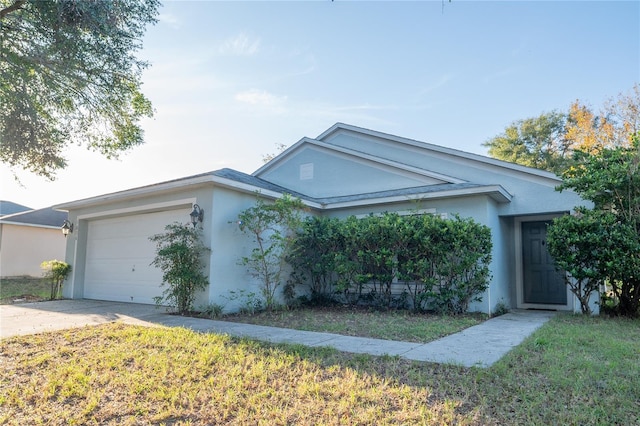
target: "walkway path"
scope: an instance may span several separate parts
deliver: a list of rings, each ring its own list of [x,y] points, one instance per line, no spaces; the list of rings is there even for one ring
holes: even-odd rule
[[[418,361],[455,364],[467,367],[489,367],[551,318],[556,313],[543,311],[516,311],[491,319],[452,335],[427,343],[412,343],[296,330],[177,316],[164,313],[153,306],[88,300],[62,300],[49,302],[0,306],[0,337],[29,334],[116,321],[125,323],[152,326],[180,326],[203,332],[212,332],[276,343],[295,343],[314,347],[327,346],[345,352],[395,356]]]

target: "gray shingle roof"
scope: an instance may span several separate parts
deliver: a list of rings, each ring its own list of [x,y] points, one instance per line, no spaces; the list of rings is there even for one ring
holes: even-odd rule
[[[33,210],[11,214],[0,217],[0,223],[15,223],[29,225],[60,227],[68,217],[67,212],[56,211],[49,207],[41,209]]]
[[[14,214],[15,213],[27,211],[32,209],[26,206],[22,205],[9,201],[4,200],[0,200],[0,217],[6,215]]]
[[[435,194],[439,192],[446,192],[458,190],[483,187],[484,185],[471,183],[427,185],[401,189],[381,191],[343,196],[316,198],[305,195],[274,184],[254,176],[230,169],[226,168],[211,172],[211,174],[238,182],[255,186],[259,188],[281,193],[286,193],[298,198],[322,204],[329,204],[381,198],[388,197],[392,197],[416,194]]]

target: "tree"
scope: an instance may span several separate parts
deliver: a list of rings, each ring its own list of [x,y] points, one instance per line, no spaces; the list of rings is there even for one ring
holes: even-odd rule
[[[285,151],[288,147],[286,144],[281,143],[277,143],[276,146],[276,151],[278,152],[274,153],[264,154],[262,159],[263,163],[267,163],[274,159],[276,157],[281,153]]]
[[[564,129],[567,115],[556,111],[548,113],[543,113],[538,117],[515,121],[508,126],[503,133],[487,141],[482,145],[489,148],[488,152],[491,157],[527,166],[559,173],[566,167],[568,147],[564,137]]]
[[[615,98],[611,98],[606,101],[601,109],[600,114],[596,115],[591,108],[577,100],[571,105],[568,117],[565,136],[570,146],[572,151],[579,151],[591,153],[596,153],[604,148],[627,147],[632,144],[632,138],[640,129],[640,85],[636,84],[627,94],[621,93]]]
[[[594,113],[592,108],[577,100],[570,107],[567,113],[556,112],[544,113],[537,117],[515,121],[506,128],[505,132],[485,142],[484,146],[489,148],[488,153],[492,157],[526,166],[547,170],[560,175],[574,163],[573,153],[577,151],[596,154],[603,148],[626,147],[631,146],[631,136],[640,130],[640,85],[636,84],[628,94],[623,93],[605,102],[599,114]]]
[[[147,25],[155,23],[160,4],[159,0],[106,1],[56,0],[0,0],[0,160],[11,167],[20,167],[50,179],[54,179],[56,171],[66,166],[63,150],[68,144],[81,144],[110,158],[143,143],[143,131],[139,124],[140,119],[153,115],[151,103],[141,92],[141,72],[149,65],[133,56],[141,47],[141,39]]]
[[[238,217],[238,221],[241,231],[251,236],[255,244],[250,254],[241,258],[240,264],[246,266],[250,274],[261,281],[261,292],[264,299],[266,308],[270,310],[276,307],[276,291],[281,286],[285,269],[287,264],[286,259],[292,248],[295,238],[295,232],[301,225],[302,221],[301,214],[305,207],[301,200],[285,194],[282,198],[276,200],[272,203],[268,203],[261,198],[257,198],[256,205],[241,212]]]
[[[562,261],[569,260],[568,255],[572,253],[578,261],[594,271],[578,272],[588,278],[592,278],[593,273],[599,281],[610,285],[615,299],[618,303],[615,309],[618,314],[636,317],[640,312],[640,132],[631,137],[631,147],[619,146],[612,148],[604,148],[596,153],[587,153],[579,151],[575,153],[576,165],[569,168],[563,175],[563,183],[559,186],[558,190],[573,189],[585,199],[593,202],[593,209],[582,208],[577,210],[580,214],[575,220],[583,223],[574,230],[568,229],[567,225],[576,226],[572,221],[562,222],[556,221],[551,228],[564,227],[562,231],[554,231],[550,234],[570,234],[566,242],[549,241],[551,247],[558,245],[554,253]],[[589,229],[588,221],[594,222],[596,226]],[[588,244],[580,243],[587,238]],[[578,232],[584,235],[570,235]],[[588,233],[596,234],[589,237]],[[579,264],[573,267],[580,268]]]
[[[201,229],[178,223],[166,225],[164,233],[151,236],[150,240],[156,243],[156,255],[151,265],[160,268],[163,274],[163,285],[169,285],[163,292],[162,296],[155,297],[156,305],[166,303],[177,309],[178,313],[185,314],[192,311],[197,291],[205,289],[209,283],[207,278],[203,271],[205,266],[203,256],[209,249],[202,244]]]

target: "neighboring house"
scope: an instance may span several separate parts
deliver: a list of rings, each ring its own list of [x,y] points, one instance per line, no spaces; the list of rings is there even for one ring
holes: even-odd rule
[[[10,201],[0,200],[0,217],[16,213],[21,212],[27,211],[32,209],[26,206],[11,202]]]
[[[309,206],[311,214],[338,217],[390,211],[418,210],[428,213],[468,217],[491,228],[493,243],[491,270],[492,280],[481,301],[473,304],[471,310],[490,312],[500,303],[512,308],[527,308],[572,310],[580,308],[554,267],[545,245],[546,225],[552,218],[568,213],[583,201],[575,193],[554,191],[560,180],[551,173],[452,149],[338,123],[315,139],[303,138],[252,174],[226,169],[58,205],[54,207],[68,212],[76,230],[68,237],[66,261],[73,266],[72,276],[64,289],[64,297],[150,303],[160,294],[161,272],[149,265],[156,253],[148,237],[163,231],[165,225],[175,221],[187,223],[194,203],[204,210],[203,232],[206,243],[211,249],[208,261],[209,288],[198,303],[227,303],[232,290],[257,291],[257,284],[237,261],[252,249],[250,240],[239,230],[236,222],[238,214],[255,203],[257,190],[263,197],[273,199],[287,193],[300,198]]]
[[[46,208],[37,210],[26,210],[0,216],[0,277],[28,276],[39,277],[43,274],[40,264],[44,261],[53,259],[64,260],[66,247],[65,239],[60,229],[67,216],[66,212],[57,211],[51,208]],[[3,211],[15,211],[15,205],[20,211],[23,206],[3,201],[2,205]]]

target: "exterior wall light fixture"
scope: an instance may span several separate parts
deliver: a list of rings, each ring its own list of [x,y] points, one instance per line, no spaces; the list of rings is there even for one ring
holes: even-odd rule
[[[195,228],[198,223],[199,222],[203,222],[204,214],[204,210],[200,208],[199,204],[194,204],[193,209],[194,210],[190,213],[191,223]]]
[[[72,233],[74,228],[74,224],[68,220],[65,220],[62,225],[61,228],[61,230],[65,238],[69,235],[68,234]]]

